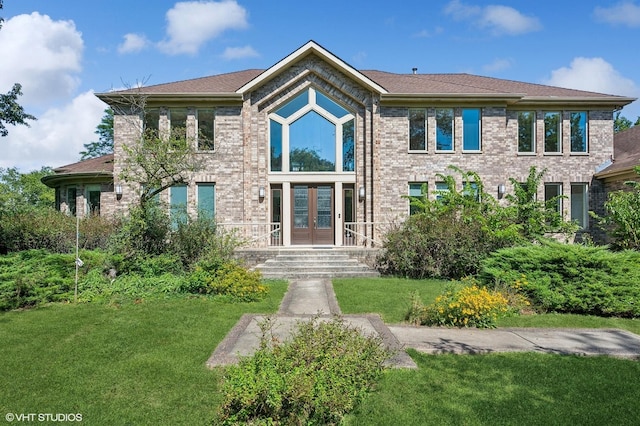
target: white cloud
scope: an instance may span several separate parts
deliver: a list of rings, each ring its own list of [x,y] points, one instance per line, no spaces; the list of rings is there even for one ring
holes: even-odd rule
[[[633,1],[622,1],[613,6],[608,8],[600,7],[595,7],[594,14],[595,18],[600,21],[612,24],[622,24],[631,27],[640,27],[640,6],[635,5]]]
[[[23,172],[39,169],[43,166],[57,167],[78,161],[84,144],[97,140],[98,136],[94,133],[103,116],[106,105],[96,97],[92,91],[88,91],[77,96],[68,104],[62,108],[55,108],[47,111],[35,121],[29,121],[30,127],[22,126],[8,126],[9,136],[0,139],[0,146],[3,153],[0,157],[0,168],[16,167]]]
[[[35,12],[29,15],[18,15],[5,22],[0,33],[0,69],[0,92],[7,92],[16,81],[22,84],[24,96],[20,98],[20,105],[40,105],[71,96],[79,84],[78,74],[81,70],[81,62],[83,50],[83,39],[72,21],[54,21],[48,16]]]
[[[497,58],[492,62],[483,66],[483,71],[489,73],[502,71],[507,69],[512,66],[512,60],[504,58]]]
[[[243,29],[248,26],[246,10],[234,0],[226,0],[219,2],[208,2],[196,1],[176,3],[174,7],[166,13],[168,39],[159,43],[158,47],[167,54],[194,54],[198,52],[201,46],[209,40],[215,38],[223,32],[230,29]]]
[[[444,10],[445,14],[450,16],[457,21],[470,21],[479,27],[488,29],[495,35],[507,34],[508,35],[517,35],[536,31],[542,28],[540,21],[535,17],[527,16],[512,7],[500,5],[490,5],[483,7],[465,4],[457,0],[453,0],[447,4]]]
[[[621,75],[614,67],[603,59],[598,57],[594,58],[576,57],[572,61],[569,67],[562,67],[551,72],[551,77],[543,83],[545,84],[562,87],[608,94],[634,97],[640,95],[640,89],[634,81]]]
[[[258,57],[259,55],[257,51],[250,46],[249,45],[242,47],[227,47],[221,56],[226,60],[232,60],[253,57]]]
[[[424,29],[414,34],[413,33],[413,37],[418,38],[427,38],[432,37],[436,35],[438,35],[444,32],[444,28],[437,26],[439,27],[436,27],[431,31]]]
[[[140,51],[146,48],[149,44],[149,42],[145,36],[139,34],[129,33],[124,36],[124,42],[118,46],[118,52],[122,54],[135,53]]]

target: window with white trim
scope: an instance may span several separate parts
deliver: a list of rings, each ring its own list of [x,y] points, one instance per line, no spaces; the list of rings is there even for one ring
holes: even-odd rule
[[[571,152],[574,153],[588,153],[588,143],[587,120],[587,112],[570,112],[570,130]]]
[[[561,129],[562,121],[560,112],[546,112],[544,115],[544,153],[562,153],[562,133]]]
[[[558,183],[544,183],[544,197],[545,203],[547,207],[551,207],[552,202],[554,208],[557,213],[562,213],[562,184]]]
[[[454,115],[453,108],[436,108],[435,112],[436,118],[436,151],[453,151],[454,149],[453,131],[454,127]]]
[[[535,131],[536,115],[534,111],[518,111],[518,153],[535,153]]]
[[[571,195],[570,199],[571,207],[571,220],[576,221],[580,228],[585,230],[588,226],[588,185],[585,183],[571,183]]]
[[[355,116],[339,103],[314,88],[308,88],[269,115],[270,155],[270,171],[275,172],[285,171],[292,172],[355,172]]]
[[[413,197],[419,198],[428,197],[428,182],[409,182],[409,197]],[[420,212],[419,208],[411,203],[412,199],[410,198],[409,201],[409,214],[413,215]]]
[[[477,108],[470,109],[464,108],[462,111],[462,116],[463,126],[462,130],[463,148],[464,151],[481,151],[481,110]]]

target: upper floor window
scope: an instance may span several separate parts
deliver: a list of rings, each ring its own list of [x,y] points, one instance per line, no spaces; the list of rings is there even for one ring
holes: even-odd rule
[[[453,108],[437,108],[435,113],[436,115],[436,151],[454,151],[453,134]]]
[[[143,120],[143,130],[146,137],[153,138],[157,138],[159,135],[159,117],[160,119],[159,109],[155,108],[153,109],[149,109],[144,111]]]
[[[587,112],[570,112],[570,128],[571,152],[576,153],[584,153],[588,152],[587,135]]]
[[[169,110],[169,114],[170,132],[171,137],[178,139],[184,139],[187,135],[186,131],[187,125],[187,110],[182,108],[173,108]]]
[[[409,150],[414,151],[422,151],[426,150],[426,124],[425,109],[409,109]]]
[[[535,153],[535,112],[531,111],[520,111],[518,114],[518,153]]]
[[[546,112],[544,115],[544,134],[545,138],[544,143],[544,149],[545,153],[558,153],[562,152],[561,147],[561,116],[559,112]]]
[[[270,170],[274,172],[286,171],[295,172],[335,172],[346,171],[351,172],[355,170],[355,118],[347,109],[326,95],[313,88],[309,88],[292,99],[269,116],[270,156]]]
[[[463,131],[462,135],[463,139],[463,150],[468,151],[480,151],[481,147],[481,118],[480,109],[462,109]]]
[[[197,140],[197,149],[200,151],[211,151],[215,149],[214,137],[215,133],[215,114],[213,109],[197,109],[196,114],[196,123],[197,132],[196,136]]]

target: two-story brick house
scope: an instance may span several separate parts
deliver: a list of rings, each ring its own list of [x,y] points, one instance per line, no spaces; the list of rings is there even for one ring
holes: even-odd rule
[[[524,181],[531,166],[548,170],[539,197],[567,196],[558,208],[587,228],[590,193],[599,190],[593,175],[610,163],[613,153],[613,112],[634,100],[630,98],[464,74],[400,74],[356,69],[312,40],[266,70],[249,70],[135,89],[146,98],[146,117],[117,110],[114,120],[114,185],[103,185],[101,205],[123,211],[137,200],[138,189],[119,181],[125,144],[135,144],[144,125],[166,131],[173,126],[185,127],[201,138],[196,143],[206,167],[192,176],[188,185],[172,187],[161,198],[171,206],[185,204],[191,214],[214,213],[219,223],[240,227],[256,237],[258,245],[350,245],[363,236],[376,238],[377,226],[409,214],[409,203],[402,195],[415,194],[425,182],[430,193],[439,188],[438,173],[449,174],[449,164],[479,173],[487,189],[498,198],[510,190],[509,177]],[[114,106],[133,91],[99,93],[98,98]],[[61,206],[68,202],[61,187]]]

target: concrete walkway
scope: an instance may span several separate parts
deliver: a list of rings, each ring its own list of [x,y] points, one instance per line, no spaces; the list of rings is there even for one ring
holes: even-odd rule
[[[403,349],[412,348],[421,352],[433,354],[453,353],[458,354],[482,354],[498,352],[537,352],[559,354],[592,355],[606,355],[640,360],[640,336],[623,330],[613,329],[559,329],[509,328],[489,330],[407,326],[401,325],[385,325],[378,315],[342,315],[331,283],[330,279],[292,280],[277,314],[269,316],[258,314],[245,314],[218,346],[207,362],[209,368],[237,363],[240,356],[249,356],[257,349],[262,335],[261,324],[268,324],[272,336],[281,341],[287,338],[295,328],[298,322],[316,317],[329,319],[339,314],[346,322],[362,330],[365,335],[379,335],[385,344],[396,353],[390,364],[395,367],[406,368],[416,368],[415,364]]]

